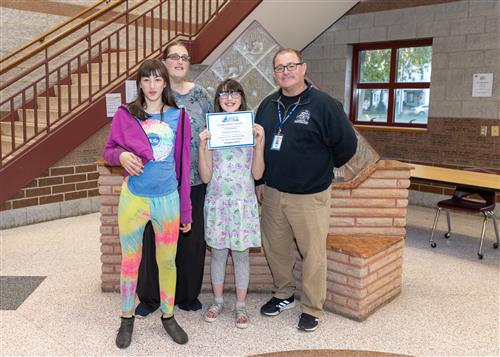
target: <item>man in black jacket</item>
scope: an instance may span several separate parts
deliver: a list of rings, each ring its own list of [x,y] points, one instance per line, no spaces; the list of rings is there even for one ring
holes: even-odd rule
[[[264,127],[266,143],[264,157],[266,166],[263,179],[265,184],[256,187],[257,196],[262,205],[262,238],[264,250],[272,273],[275,287],[274,295],[261,309],[261,313],[268,316],[274,316],[294,306],[295,281],[292,273],[296,258],[293,243],[295,238],[302,260],[302,290],[301,303],[302,311],[297,328],[306,331],[314,331],[317,327],[326,297],[326,240],[329,228],[330,193],[334,167],[343,166],[356,152],[357,138],[340,102],[325,93],[313,88],[305,79],[307,65],[303,62],[299,51],[292,49],[280,49],[273,58],[274,75],[280,90],[264,99],[257,111],[256,122]]]

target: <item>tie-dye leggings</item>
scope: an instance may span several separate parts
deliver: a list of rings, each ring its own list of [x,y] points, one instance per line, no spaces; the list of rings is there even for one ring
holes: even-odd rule
[[[156,258],[159,272],[160,307],[165,316],[173,316],[176,281],[176,266],[175,262],[179,229],[179,197],[177,191],[167,195],[158,197],[141,197],[130,193],[127,183],[123,183],[121,190],[118,211],[118,223],[122,255],[120,285],[122,310],[123,314],[132,312],[134,307],[139,267],[142,253],[143,234],[146,223],[151,219],[155,234]]]

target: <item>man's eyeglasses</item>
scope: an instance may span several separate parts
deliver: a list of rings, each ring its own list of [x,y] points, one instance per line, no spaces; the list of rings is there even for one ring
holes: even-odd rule
[[[286,65],[279,65],[275,67],[274,68],[274,72],[279,73],[280,73],[284,72],[285,68],[289,71],[294,71],[296,70],[298,65],[302,65],[304,63],[300,62],[298,63],[290,63]]]
[[[185,62],[189,62],[191,61],[191,57],[188,55],[180,55],[175,53],[173,54],[167,55],[167,58],[172,60],[177,61],[180,59]]]
[[[222,98],[228,98],[230,96],[236,99],[241,97],[241,93],[238,91],[223,91],[219,93],[219,97]]]

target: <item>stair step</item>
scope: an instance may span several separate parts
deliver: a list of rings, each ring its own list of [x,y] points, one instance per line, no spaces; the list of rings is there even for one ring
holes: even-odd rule
[[[13,151],[12,148],[12,141],[11,136],[5,135],[1,135],[0,138],[2,149],[2,155],[5,159],[6,158],[7,154]],[[17,138],[16,136],[15,141],[15,149],[19,148],[24,142],[25,141],[21,138]],[[23,144],[23,149],[27,148],[28,147],[33,144],[33,141],[29,141],[29,137],[28,140],[24,146]]]
[[[77,99],[78,97],[78,84],[74,84],[70,85],[58,85],[54,86],[54,90],[57,97],[59,93],[59,86],[61,89],[61,98],[69,98],[69,87],[71,87],[71,96],[72,100]],[[88,98],[89,96],[89,85],[83,84],[81,86],[81,99],[82,101]],[[92,88],[94,93],[99,90],[99,89],[98,85],[92,84]]]
[[[56,111],[58,110],[59,105],[59,101],[60,99],[61,113],[65,113],[69,111],[69,98],[60,97],[62,98],[54,97],[49,97],[49,110]],[[46,97],[37,97],[37,101],[38,109],[43,110],[45,110],[46,106],[47,106]],[[72,108],[74,108],[78,103],[78,99],[76,98],[72,98],[71,100],[72,104]]]
[[[23,122],[19,121],[14,121],[14,133],[17,138],[24,138],[23,127]],[[11,132],[11,122],[0,122],[2,136],[10,136]],[[35,133],[35,128],[34,123],[26,122],[26,132],[27,138],[31,138]],[[40,122],[42,123],[38,123],[38,131],[42,130],[46,127],[46,123]]]
[[[30,122],[28,123],[34,124],[35,118],[35,110],[33,109],[18,109],[18,114],[21,121],[23,117],[23,113],[25,113],[26,117],[26,122]],[[46,110],[39,110],[41,109],[37,110],[37,122],[39,126],[46,125],[47,125],[46,114]],[[49,114],[50,122],[53,122],[58,119],[58,112],[56,111],[49,111]]]
[[[116,74],[117,68],[116,69],[117,65],[118,64],[110,62],[105,61],[101,62],[101,71],[100,73],[106,74],[106,77],[109,72],[111,72],[111,74]],[[99,63],[91,63],[90,65],[92,73],[94,74],[98,74],[99,72]],[[125,72],[127,68],[125,62],[120,62],[120,67],[119,65],[120,73]]]
[[[9,135],[1,135],[0,139],[2,143],[2,150],[5,143],[6,145],[7,143],[6,147],[8,147],[11,151],[12,145],[12,137]],[[15,146],[17,147],[25,141],[21,138],[15,137]]]
[[[102,58],[103,62],[104,62],[108,61],[113,63],[117,63],[119,57],[119,61],[121,65],[126,63],[126,58],[127,52],[123,51],[119,51],[121,52],[114,52],[106,53],[102,54]],[[128,52],[129,63],[135,63],[136,53],[134,50]],[[139,63],[142,59],[143,52],[137,54]]]
[[[12,150],[12,145],[11,147],[12,142],[10,141],[10,137],[8,141],[6,140],[4,140],[4,136],[2,134],[0,141],[1,139],[2,155],[3,156],[5,156],[6,153],[10,153]]]
[[[71,81],[74,86],[80,82],[83,85],[88,85],[89,83],[89,77],[90,79],[89,73],[80,73],[80,75],[76,74],[72,74],[71,77]],[[92,74],[92,85],[99,85],[99,77],[101,77],[101,82],[103,86],[109,83],[107,74],[105,75],[103,74],[100,76],[98,72]],[[110,78],[114,79],[113,76]]]

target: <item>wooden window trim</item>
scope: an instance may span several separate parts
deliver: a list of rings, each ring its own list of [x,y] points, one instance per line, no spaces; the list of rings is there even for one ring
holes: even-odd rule
[[[415,88],[430,89],[431,82],[412,82],[396,83],[397,65],[397,49],[407,47],[415,47],[432,46],[432,38],[426,38],[424,39],[419,39],[381,42],[373,43],[362,43],[353,45],[352,75],[351,80],[351,92],[350,119],[356,126],[400,128],[427,128],[428,124],[398,123],[393,123],[394,115],[394,95],[395,89],[404,88]],[[360,67],[359,64],[359,52],[365,50],[373,50],[375,49],[391,49],[391,54],[390,77],[388,83],[378,83],[374,84],[362,83],[358,83]],[[357,89],[388,89],[388,103],[387,122],[356,122],[358,103]]]

